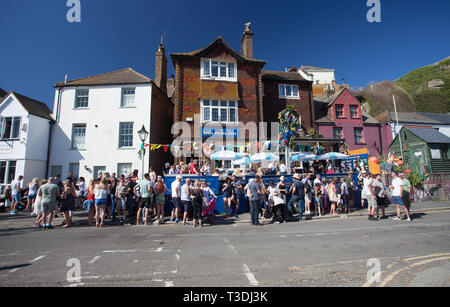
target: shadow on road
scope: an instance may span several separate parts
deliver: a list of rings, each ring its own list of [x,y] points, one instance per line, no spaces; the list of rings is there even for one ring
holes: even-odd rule
[[[20,268],[26,267],[32,265],[30,264],[19,264],[21,265],[17,265],[2,267],[0,267],[0,271],[6,270],[10,270]]]

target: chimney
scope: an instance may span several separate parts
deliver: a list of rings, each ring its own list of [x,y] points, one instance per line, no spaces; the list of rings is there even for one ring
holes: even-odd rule
[[[244,32],[243,36],[241,40],[241,46],[243,55],[248,58],[253,59],[253,37],[254,35],[250,28],[251,24],[250,22],[246,24],[245,23],[246,28]]]
[[[165,55],[165,50],[162,44],[161,43],[158,47],[158,51],[156,52],[155,65],[155,83],[166,95],[167,93],[167,59]]]
[[[167,87],[168,89],[171,88],[175,87],[175,82],[174,75],[171,75],[171,77],[167,82]]]

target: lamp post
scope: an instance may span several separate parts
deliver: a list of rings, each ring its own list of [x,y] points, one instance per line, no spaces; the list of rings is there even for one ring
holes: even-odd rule
[[[142,151],[143,149],[142,158],[142,171],[141,178],[143,178],[144,174],[144,169],[145,151],[146,153],[145,146],[145,142],[149,134],[150,133],[146,130],[144,124],[142,128],[138,133],[139,137],[142,143],[141,146]]]

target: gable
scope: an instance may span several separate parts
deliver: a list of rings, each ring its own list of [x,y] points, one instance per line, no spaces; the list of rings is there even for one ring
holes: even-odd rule
[[[2,117],[19,116],[25,116],[29,114],[26,110],[13,94],[8,94],[2,101],[0,105],[0,113]]]

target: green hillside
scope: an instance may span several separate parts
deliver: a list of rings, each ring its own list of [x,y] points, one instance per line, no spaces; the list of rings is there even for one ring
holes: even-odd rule
[[[376,84],[372,84],[363,90],[354,92],[355,96],[365,103],[369,112],[372,116],[376,116],[385,111],[393,111],[392,95],[396,96],[397,108],[399,112],[421,112],[444,113],[450,112],[450,57],[435,64],[424,67],[410,72],[394,82],[384,81]],[[435,84],[429,84],[433,79]]]
[[[413,105],[416,110],[422,112],[432,112],[445,113],[450,112],[450,57],[438,63],[412,71],[393,83],[406,90],[413,100]],[[441,80],[445,83],[439,88],[430,88],[427,83],[432,80]]]

